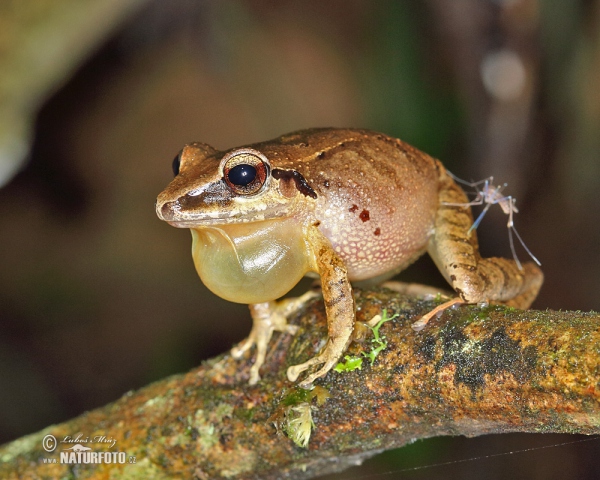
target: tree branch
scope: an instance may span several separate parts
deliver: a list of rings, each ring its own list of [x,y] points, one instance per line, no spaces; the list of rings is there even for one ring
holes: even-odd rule
[[[246,385],[252,358],[235,361],[227,353],[211,360],[185,375],[177,375],[127,394],[112,404],[7,444],[0,449],[0,478],[60,478],[106,478],[110,475],[137,478],[257,479],[304,478],[342,470],[387,449],[397,448],[415,439],[443,435],[475,435],[510,432],[558,432],[600,434],[600,317],[597,313],[521,311],[498,306],[485,307],[464,306],[448,311],[417,334],[409,325],[437,304],[381,289],[356,292],[358,319],[365,323],[384,310],[399,316],[378,329],[387,344],[372,364],[365,357],[361,371],[331,372],[318,383],[329,396],[320,406],[312,399],[313,432],[307,449],[300,448],[275,428],[274,424],[284,425],[291,415],[290,409],[304,393],[285,380],[286,367],[306,360],[317,352],[327,334],[322,300],[308,302],[290,321],[301,326],[297,336],[279,335],[272,342],[272,349],[262,370],[263,380],[254,386]],[[74,445],[60,442],[70,435],[74,439],[81,433],[80,443],[94,451],[126,452],[127,463],[61,465],[59,454]],[[372,333],[366,328],[367,335],[351,344],[348,354],[357,357],[372,350]],[[51,433],[60,444],[51,454],[42,449],[42,439]],[[112,448],[100,439],[117,441]]]

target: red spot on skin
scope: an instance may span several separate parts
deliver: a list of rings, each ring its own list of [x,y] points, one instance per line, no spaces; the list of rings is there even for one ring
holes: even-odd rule
[[[353,213],[357,211],[359,207],[357,205],[353,204],[351,208],[349,208],[349,211]]]
[[[364,210],[360,213],[359,217],[364,223],[370,219],[369,211],[368,210]]]
[[[376,236],[379,236],[381,232],[380,228],[376,228],[374,232],[375,237]]]

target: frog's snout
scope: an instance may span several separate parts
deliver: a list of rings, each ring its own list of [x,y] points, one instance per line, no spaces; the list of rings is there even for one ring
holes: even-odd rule
[[[157,215],[161,220],[168,221],[173,221],[175,216],[173,212],[179,208],[178,201],[173,201],[171,202],[166,202],[161,205],[157,202],[155,206]]]

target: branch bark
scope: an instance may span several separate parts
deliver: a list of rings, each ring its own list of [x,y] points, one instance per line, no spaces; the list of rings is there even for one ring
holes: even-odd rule
[[[246,385],[252,358],[235,361],[227,353],[208,361],[187,374],[174,376],[122,396],[120,400],[67,422],[17,440],[0,448],[0,478],[150,478],[243,479],[307,478],[344,469],[385,450],[399,447],[415,439],[443,435],[475,435],[510,432],[557,432],[600,434],[600,316],[595,313],[540,311],[521,311],[499,306],[464,306],[448,311],[417,334],[410,329],[411,323],[435,306],[435,302],[416,299],[384,289],[356,292],[358,321],[367,322],[385,309],[400,316],[382,325],[379,333],[386,337],[387,346],[371,364],[365,359],[361,370],[329,374],[319,382],[329,396],[323,404],[312,409],[314,428],[307,450],[299,447],[275,428],[274,423],[282,423],[294,399],[302,393],[285,379],[285,368],[315,355],[327,333],[322,300],[310,301],[289,320],[301,327],[297,336],[278,335],[262,370],[263,380],[254,386]],[[93,451],[126,452],[126,463],[68,465],[60,462],[59,454],[75,444],[61,441],[79,435],[80,443]],[[349,354],[357,356],[372,349],[370,333],[350,346]],[[44,436],[52,435],[60,442],[52,454],[42,449]],[[117,440],[112,449],[106,441]]]

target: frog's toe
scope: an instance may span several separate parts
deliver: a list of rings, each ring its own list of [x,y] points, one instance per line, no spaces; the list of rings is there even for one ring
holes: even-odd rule
[[[289,367],[287,373],[288,380],[293,382],[297,380],[298,376],[303,372],[307,370],[314,365],[324,364],[318,371],[310,375],[300,383],[300,387],[307,389],[311,388],[314,381],[326,375],[335,365],[339,359],[339,355],[333,355],[326,350],[322,353],[312,358],[306,362],[301,364]]]
[[[299,328],[299,326],[295,325],[286,325],[284,328],[284,329],[279,330],[283,333],[294,335],[298,332]]]
[[[323,362],[321,359],[321,355],[318,355],[303,363],[289,367],[287,371],[287,376],[288,380],[292,382],[296,381],[300,374],[309,369],[313,365],[318,364]]]
[[[250,370],[250,378],[248,381],[248,385],[256,385],[259,381],[260,383],[260,373],[258,373],[259,367],[256,363],[255,363]]]
[[[423,316],[417,321],[412,324],[411,327],[416,332],[423,330],[429,321],[434,317],[438,317],[442,315],[444,311],[448,309],[465,303],[461,298],[454,298],[441,304]]]
[[[289,381],[294,382],[295,382],[300,374],[304,371],[305,371],[305,368],[303,368],[303,365],[296,365],[288,368],[286,374]]]
[[[260,381],[261,377],[259,372],[261,365],[262,367],[262,362],[260,365],[258,361],[254,363],[250,369],[249,385],[254,385]]]
[[[303,388],[306,389],[311,389],[314,381],[325,376],[334,366],[337,362],[337,359],[326,361],[324,365],[316,372],[310,375],[298,385]]]
[[[253,338],[250,335],[248,338],[241,342],[237,345],[231,348],[230,352],[232,357],[235,359],[238,359],[242,357],[246,351],[248,351],[255,343]]]
[[[413,331],[418,332],[424,329],[427,324],[429,320],[429,318],[423,318],[422,316],[422,318],[412,324],[411,327]]]
[[[254,346],[256,346],[256,358],[249,371],[250,376],[249,381],[251,385],[256,384],[261,378],[259,372],[260,368],[264,364],[266,356],[268,344],[272,333],[272,329],[268,329],[266,330],[253,330],[248,338],[231,349],[231,354],[233,358],[237,359],[241,358],[244,354]]]

